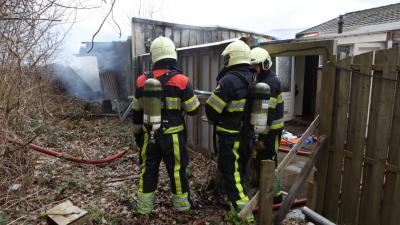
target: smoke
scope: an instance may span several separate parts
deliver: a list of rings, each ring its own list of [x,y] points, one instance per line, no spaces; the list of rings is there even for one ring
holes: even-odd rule
[[[131,47],[130,40],[120,42],[95,42],[93,50],[89,53],[86,53],[91,46],[90,42],[82,43],[78,54],[63,52],[62,57],[56,60],[56,63],[51,66],[53,70],[59,87],[63,89],[68,96],[78,97],[83,100],[90,101],[115,100],[126,100],[130,92],[130,88],[128,80],[131,73],[131,56],[130,58]]]
[[[99,74],[97,65],[97,61],[95,57],[73,57],[70,63],[59,64],[59,63],[54,64],[50,65],[57,82],[57,86],[65,91],[66,95],[79,98],[83,100],[90,101],[99,101],[103,99],[102,91],[100,85]]]

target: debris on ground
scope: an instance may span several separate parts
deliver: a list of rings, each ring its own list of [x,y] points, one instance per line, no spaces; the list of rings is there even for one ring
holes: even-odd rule
[[[80,225],[89,224],[90,222],[90,218],[88,212],[77,207],[77,206],[73,205],[71,201],[68,200],[50,209],[46,212],[47,215],[51,221],[58,225]]]
[[[122,150],[128,150],[125,155],[112,163],[101,165],[84,165],[48,156],[7,142],[5,151],[30,151],[28,163],[32,163],[34,167],[32,174],[32,182],[26,184],[14,182],[7,185],[6,193],[0,195],[0,225],[4,222],[13,222],[13,224],[46,224],[46,212],[53,207],[66,201],[87,212],[91,219],[92,224],[147,224],[151,225],[166,224],[192,224],[207,217],[208,224],[235,224],[235,218],[227,210],[220,195],[216,194],[210,183],[216,172],[216,163],[204,154],[193,150],[189,150],[190,163],[187,172],[190,180],[191,196],[195,207],[190,213],[177,213],[172,205],[168,176],[164,164],[160,164],[160,171],[159,182],[155,200],[155,210],[148,216],[138,215],[134,211],[139,174],[139,158],[138,151],[134,146],[132,136],[132,125],[128,121],[121,125],[117,117],[93,116],[92,112],[87,111],[88,106],[71,100],[64,101],[56,112],[50,111],[52,116],[42,120],[33,121],[31,125],[37,129],[32,132],[17,136],[33,143],[44,147],[53,148],[69,156],[74,156],[86,159],[100,159],[114,154]]]

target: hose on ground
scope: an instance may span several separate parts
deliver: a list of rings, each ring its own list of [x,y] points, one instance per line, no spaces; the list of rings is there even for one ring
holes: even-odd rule
[[[88,159],[84,159],[72,156],[68,156],[53,149],[43,147],[33,144],[26,145],[31,149],[48,155],[51,156],[73,162],[85,164],[90,164],[94,165],[101,164],[109,163],[123,156],[126,152],[126,150],[121,151],[118,153],[114,155],[101,159],[92,160]],[[22,146],[25,144],[20,141],[10,137],[6,136],[0,135],[0,140],[1,140],[17,144]]]

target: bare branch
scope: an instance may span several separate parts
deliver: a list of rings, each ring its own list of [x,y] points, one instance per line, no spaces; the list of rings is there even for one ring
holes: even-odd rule
[[[112,1],[110,9],[105,17],[104,17],[102,22],[98,29],[94,34],[92,37],[91,44],[91,46],[87,53],[90,53],[92,50],[94,46],[94,40],[95,38],[98,34],[102,28],[105,22],[109,16],[112,12],[115,4],[116,2],[116,0],[112,0]]]
[[[61,20],[59,19],[42,18],[19,18],[13,17],[10,17],[6,18],[0,18],[0,21],[9,20],[16,20],[33,21],[46,21],[57,22],[61,22]]]

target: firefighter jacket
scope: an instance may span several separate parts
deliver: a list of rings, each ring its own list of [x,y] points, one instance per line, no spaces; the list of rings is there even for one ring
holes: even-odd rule
[[[255,82],[255,75],[251,72],[248,64],[241,64],[229,67],[221,71],[217,78],[217,87],[205,104],[205,108],[208,119],[216,125],[216,132],[235,133],[239,133],[243,127],[245,119],[244,116],[246,103],[249,91],[249,84]]]
[[[195,115],[199,109],[200,103],[196,95],[194,94],[193,89],[188,77],[184,76],[176,67],[172,67],[162,62],[154,65],[152,72],[152,77],[161,80],[163,76],[172,71],[178,71],[178,73],[172,76],[167,79],[163,79],[165,83],[161,82],[163,86],[162,100],[163,104],[161,112],[161,116],[162,120],[161,129],[164,134],[170,134],[179,132],[184,130],[184,113],[191,115]],[[135,133],[141,132],[143,120],[143,99],[142,101],[144,85],[149,75],[143,74],[138,77],[136,84],[136,89],[133,101],[133,121]]]
[[[268,119],[267,123],[268,127],[264,134],[266,134],[270,131],[276,131],[282,129],[284,125],[283,119],[284,113],[284,101],[282,96],[281,87],[281,83],[276,74],[272,70],[268,70],[262,72],[257,78],[257,82],[262,82],[268,84],[270,87],[271,94],[270,96],[268,114]]]

